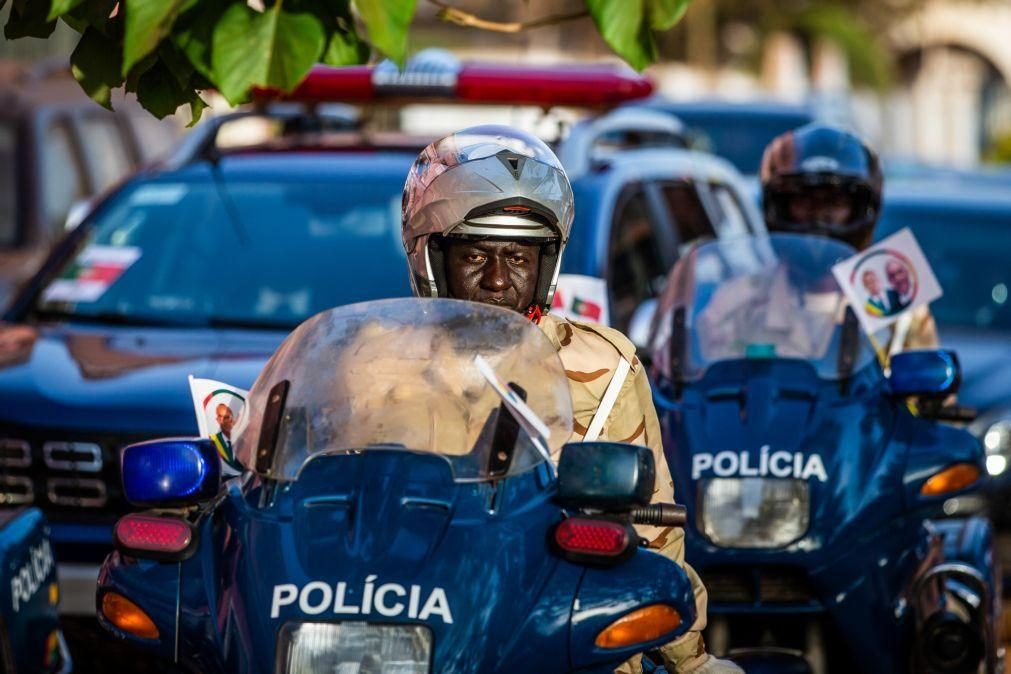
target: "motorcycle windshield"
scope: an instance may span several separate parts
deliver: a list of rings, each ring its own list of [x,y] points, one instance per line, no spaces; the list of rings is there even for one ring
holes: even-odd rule
[[[850,375],[875,359],[875,349],[852,317],[844,331],[847,301],[831,270],[834,265],[856,253],[849,245],[823,237],[786,234],[707,242],[693,249],[673,270],[664,303],[667,312],[654,343],[667,345],[658,352],[669,355],[674,313],[683,309],[685,322],[684,343],[680,350],[677,339],[673,348],[683,351],[678,378],[697,381],[711,364],[725,360],[783,358],[800,359],[811,363],[823,379],[838,379]],[[670,358],[661,358],[660,366],[670,372]],[[853,338],[842,338],[848,330]]]
[[[483,304],[455,300],[409,298],[356,304],[325,311],[302,323],[275,352],[253,386],[233,444],[242,464],[277,480],[294,480],[307,460],[321,453],[375,451],[397,449],[439,454],[449,459],[456,481],[480,481],[525,471],[546,460],[545,454],[559,451],[571,434],[572,413],[567,379],[555,349],[538,327],[516,312]],[[526,397],[526,409],[506,393],[510,385]],[[289,382],[283,408],[279,407],[280,382]],[[513,399],[510,415],[501,414],[504,396]],[[270,452],[271,424],[277,427],[272,458]]]

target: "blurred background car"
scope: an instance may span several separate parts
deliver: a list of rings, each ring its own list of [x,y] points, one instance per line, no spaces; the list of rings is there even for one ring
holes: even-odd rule
[[[141,164],[167,151],[179,136],[179,125],[172,120],[159,121],[135,104],[117,100],[117,112],[106,111],[87,97],[72,77],[65,61],[44,61],[31,67],[8,61],[0,62],[0,307],[16,285],[32,273],[64,230],[73,209],[79,215],[88,200],[110,187]]]
[[[675,101],[662,97],[655,97],[643,102],[630,105],[660,111],[672,116],[682,124],[686,146],[717,155],[727,160],[744,176],[758,175],[763,151],[770,141],[781,134],[817,120],[812,106],[776,101],[756,101],[736,102],[712,100],[706,101]]]

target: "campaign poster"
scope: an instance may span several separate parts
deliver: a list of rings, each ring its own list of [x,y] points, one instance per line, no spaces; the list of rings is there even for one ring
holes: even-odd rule
[[[911,231],[906,228],[834,266],[832,271],[866,332],[872,334],[891,325],[907,314],[941,297],[942,290],[926,258]]]
[[[213,441],[222,461],[223,474],[227,476],[241,473],[243,469],[236,459],[232,447],[233,434],[243,420],[243,414],[248,395],[248,391],[209,379],[196,378],[190,375],[189,382],[200,435]]]

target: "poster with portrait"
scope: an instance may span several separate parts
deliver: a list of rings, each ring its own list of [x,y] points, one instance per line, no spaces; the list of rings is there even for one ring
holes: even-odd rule
[[[210,438],[214,444],[222,461],[223,476],[237,475],[242,472],[242,467],[235,458],[232,446],[232,436],[244,421],[243,414],[248,392],[221,382],[209,379],[196,378],[190,375],[189,383],[200,436]]]
[[[833,272],[865,330],[872,334],[894,323],[917,308],[942,297],[942,290],[927,260],[911,231],[905,228],[863,251],[834,266]]]

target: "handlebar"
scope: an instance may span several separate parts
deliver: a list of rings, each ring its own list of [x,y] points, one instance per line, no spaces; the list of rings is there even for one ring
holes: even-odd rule
[[[687,522],[687,508],[682,505],[663,503],[658,503],[647,506],[636,508],[631,511],[633,523],[652,526],[675,527],[683,527]]]

